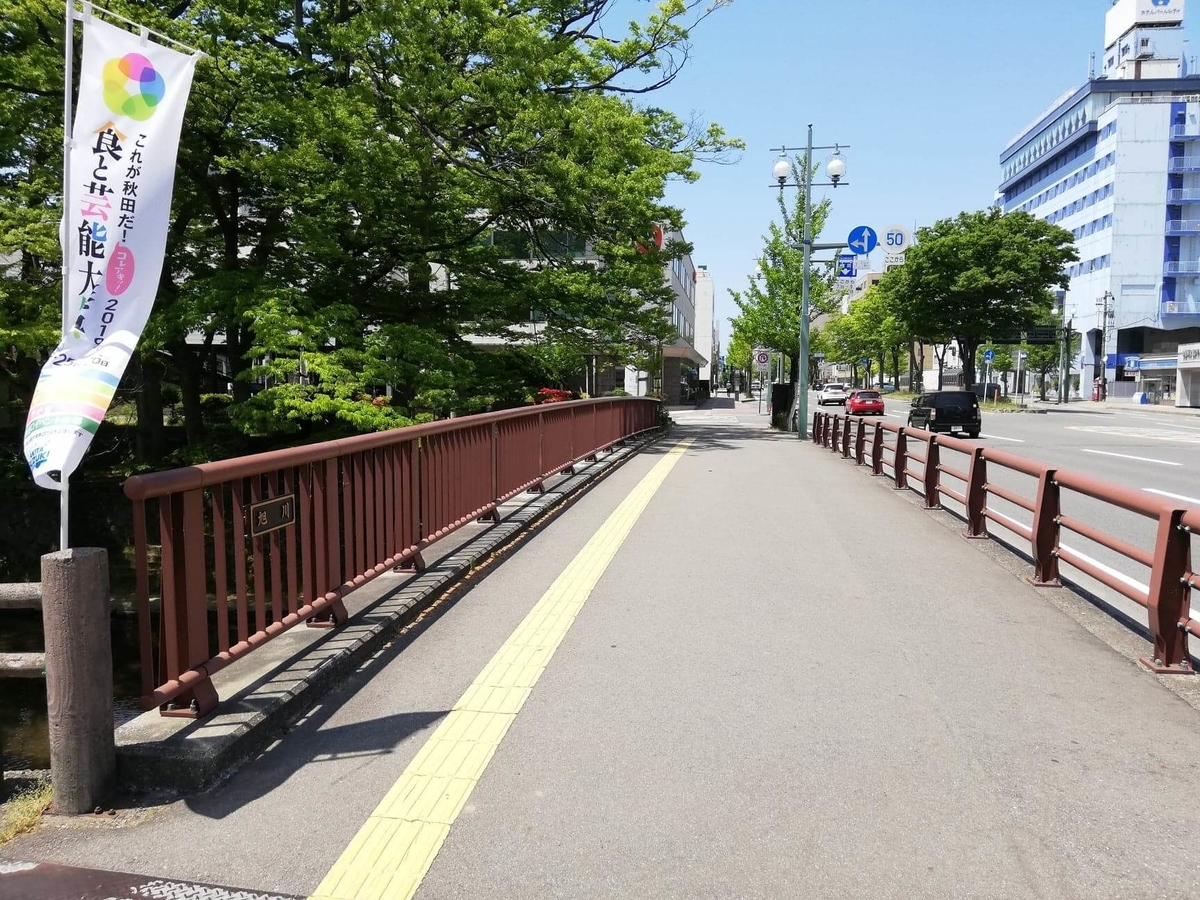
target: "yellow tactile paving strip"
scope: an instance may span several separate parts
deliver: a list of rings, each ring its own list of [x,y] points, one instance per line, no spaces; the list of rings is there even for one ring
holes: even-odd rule
[[[368,819],[313,894],[311,900],[407,900],[415,894],[455,821],[503,738],[582,607],[659,487],[692,442],[688,440],[675,445],[627,496],[558,577],[451,710]]]

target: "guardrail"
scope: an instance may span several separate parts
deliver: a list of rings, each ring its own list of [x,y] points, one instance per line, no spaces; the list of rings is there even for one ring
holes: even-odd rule
[[[124,491],[132,502],[143,709],[159,708],[163,715],[196,717],[209,713],[219,701],[210,676],[300,622],[333,628],[347,619],[342,597],[384,572],[405,564],[422,570],[421,549],[473,521],[497,517],[496,507],[519,493],[540,490],[543,480],[628,438],[659,427],[659,402],[643,398],[605,398],[476,415],[129,478]],[[157,654],[150,605],[152,574],[161,593]],[[151,547],[162,545],[157,570],[151,571]],[[215,634],[209,630],[210,596],[216,619]]]
[[[1028,542],[1035,570],[1027,580],[1038,587],[1061,587],[1059,564],[1066,564],[1147,610],[1148,628],[1154,640],[1154,655],[1140,661],[1158,674],[1194,674],[1188,647],[1188,636],[1200,636],[1200,622],[1190,618],[1190,591],[1200,588],[1200,578],[1191,565],[1191,532],[1200,529],[1200,509],[1182,505],[1079,473],[964,440],[886,422],[818,411],[814,416],[813,442],[867,466],[868,445],[872,475],[893,477],[896,489],[907,489],[914,480],[920,485],[926,508],[939,508],[946,497],[964,506],[968,539],[987,539],[989,521]],[[1113,536],[1079,518],[1063,514],[1063,492],[1093,499],[1152,521],[1155,528],[1154,546],[1148,549]],[[1135,580],[1119,578],[1115,572],[1061,543],[1060,536],[1065,529],[1149,570],[1149,581],[1144,591]],[[1036,480],[1036,488],[1029,497],[989,480],[989,467],[1000,468]],[[1033,515],[1029,526],[1001,512],[996,501],[1005,501]],[[942,463],[941,449],[957,451],[969,458],[966,471]],[[924,453],[910,448],[915,444],[924,445]]]

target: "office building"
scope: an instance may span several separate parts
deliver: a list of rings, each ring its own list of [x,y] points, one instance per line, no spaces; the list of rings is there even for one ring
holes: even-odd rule
[[[1100,72],[1058,99],[1007,145],[1000,157],[1002,177],[996,200],[1005,211],[1023,210],[1073,232],[1080,257],[1070,268],[1070,285],[1063,302],[1065,316],[1084,337],[1083,352],[1074,363],[1087,391],[1094,378],[1105,378],[1112,399],[1142,392],[1169,397],[1174,391],[1179,344],[1200,341],[1200,86],[1183,32],[1185,0],[1117,0],[1107,12]]]

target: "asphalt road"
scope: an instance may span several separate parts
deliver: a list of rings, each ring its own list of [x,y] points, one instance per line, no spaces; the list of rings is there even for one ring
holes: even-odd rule
[[[1085,402],[1064,407],[1032,405],[1032,409],[1046,409],[1044,413],[991,412],[984,408],[982,433],[978,443],[1131,488],[1168,501],[1200,507],[1200,417],[1096,408]],[[1092,499],[1066,492],[1062,498],[1064,514],[1082,520],[1107,534],[1149,550],[1154,545],[1154,523],[1142,517]],[[1070,533],[1062,542],[1136,588],[1145,589],[1150,573],[1144,566],[1085,538]],[[1064,565],[1062,573],[1143,624],[1146,612],[1126,598],[1089,577]],[[1032,499],[1037,491],[1033,478],[992,466],[989,470],[989,481]],[[905,424],[910,406],[906,401],[887,400],[885,406],[889,420]],[[993,499],[1000,512],[1030,526],[1032,515],[1016,506]],[[993,536],[1026,550],[1025,540],[989,522]],[[966,457],[945,451],[941,462],[963,471],[966,467]],[[962,513],[961,505],[946,498],[945,506]],[[1195,616],[1200,617],[1200,599],[1196,600]],[[960,490],[961,485],[951,480],[949,485]]]

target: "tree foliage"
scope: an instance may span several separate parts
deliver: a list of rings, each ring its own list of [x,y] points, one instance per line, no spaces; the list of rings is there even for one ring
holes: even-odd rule
[[[917,231],[917,244],[909,251],[897,284],[903,296],[901,315],[910,333],[937,344],[948,338],[958,343],[968,388],[973,385],[976,351],[982,344],[1003,334],[1023,332],[1043,320],[1053,306],[1052,288],[1067,285],[1066,265],[1078,259],[1071,232],[1020,211],[1004,214],[997,208],[976,212],[966,212]]]
[[[787,354],[794,361],[798,358],[800,314],[802,303],[803,257],[803,193],[797,192],[790,204],[782,191],[778,199],[779,221],[771,223],[767,234],[763,236],[764,248],[758,262],[758,276],[750,278],[744,291],[729,291],[739,311],[732,321],[735,329],[752,345]],[[814,266],[810,283],[810,323],[835,311],[834,271],[832,266]],[[827,198],[812,208],[812,233],[815,241],[821,233],[831,211],[831,202]],[[806,161],[803,157],[793,161],[793,180],[800,182]]]
[[[513,326],[539,317],[545,338],[625,360],[672,338],[663,265],[689,248],[681,243],[638,249],[655,226],[679,228],[683,214],[663,201],[669,180],[695,180],[700,159],[722,160],[739,145],[714,125],[697,125],[645,101],[649,94],[675,80],[689,56],[691,30],[724,1],[664,0],[621,30],[602,27],[617,0],[305,0],[111,0],[107,7],[209,53],[197,70],[180,148],[167,252],[156,306],[125,384],[151,414],[163,378],[179,382],[189,440],[203,442],[202,393],[227,390],[215,364],[219,351],[231,363],[232,422],[253,433],[362,431],[522,400],[529,388],[497,369],[497,359],[532,377],[543,369]],[[9,0],[0,30],[0,262],[0,377],[27,403],[41,360],[57,339],[58,247],[62,34],[59,10],[38,0]],[[515,347],[501,356],[465,339],[469,335],[499,337]],[[138,425],[157,428],[150,413]]]

